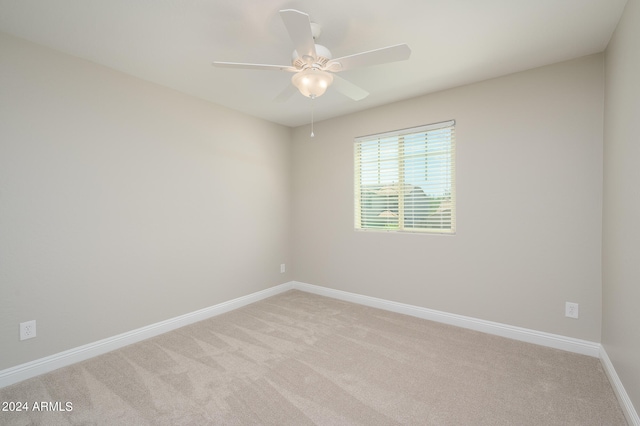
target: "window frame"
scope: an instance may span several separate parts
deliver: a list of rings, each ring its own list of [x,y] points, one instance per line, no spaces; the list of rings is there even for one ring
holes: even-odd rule
[[[380,232],[407,233],[425,235],[456,235],[456,156],[455,119],[436,123],[387,132],[356,137],[354,141],[354,180],[353,184],[354,194],[354,230],[362,232]],[[425,140],[425,149],[417,155],[420,159],[424,158],[425,188],[428,181],[429,166],[425,163],[429,160],[428,133],[450,129],[448,137],[444,137],[447,149],[444,153],[445,165],[445,172],[436,171],[436,184],[450,191],[440,199],[440,204],[444,201],[449,203],[450,215],[440,215],[441,220],[444,216],[449,226],[443,228],[441,222],[440,227],[434,226],[406,226],[407,211],[413,214],[414,219],[417,212],[427,215],[431,204],[435,200],[433,194],[426,195],[422,186],[407,184],[406,175],[414,172],[407,165],[406,160],[411,157],[405,154],[406,148],[410,149],[416,146],[404,139],[424,135]],[[378,184],[388,188],[397,185],[397,204],[396,223],[392,223],[390,227],[379,223],[363,225],[363,193],[362,172],[377,179]],[[383,183],[381,178],[382,170],[394,172],[393,168],[383,169],[379,166],[382,161],[378,155],[378,173],[363,172],[363,167],[370,166],[373,162],[362,162],[362,146],[367,143],[372,144],[373,150],[377,146],[378,153],[391,144],[397,143],[397,157],[390,156],[390,161],[397,161],[397,181]],[[420,190],[425,198],[422,202],[422,208],[408,210],[406,206],[407,194],[406,190],[410,185],[412,193],[416,187]],[[380,218],[383,213],[394,214],[392,208],[380,213]],[[427,225],[429,219],[423,219]]]

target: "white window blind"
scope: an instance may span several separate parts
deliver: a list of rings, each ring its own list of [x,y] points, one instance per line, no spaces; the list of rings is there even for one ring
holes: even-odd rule
[[[455,233],[455,120],[431,125],[355,138],[355,228],[362,230],[379,230],[436,233]]]

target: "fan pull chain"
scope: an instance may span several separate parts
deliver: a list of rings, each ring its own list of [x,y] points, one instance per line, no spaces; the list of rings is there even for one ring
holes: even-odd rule
[[[310,137],[313,138],[314,136],[314,103],[315,95],[312,95],[310,96],[311,100],[311,132]]]

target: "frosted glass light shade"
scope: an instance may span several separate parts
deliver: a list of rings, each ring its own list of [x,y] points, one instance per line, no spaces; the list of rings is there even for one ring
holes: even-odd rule
[[[312,68],[309,68],[293,75],[291,80],[293,84],[304,96],[313,98],[320,96],[325,93],[326,89],[333,83],[333,76],[331,73]]]

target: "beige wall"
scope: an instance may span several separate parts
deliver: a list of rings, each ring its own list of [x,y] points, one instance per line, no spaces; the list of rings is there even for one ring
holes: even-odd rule
[[[251,293],[291,280],[290,273],[280,274],[279,263],[289,263],[290,161],[290,129],[249,117],[106,68],[0,34],[0,370]],[[38,338],[19,342],[18,323],[36,319]]]
[[[640,0],[629,0],[617,29],[606,51],[606,82],[604,158],[603,261],[603,322],[602,343],[636,409],[640,411],[640,310],[638,306],[640,299],[640,227],[637,222],[640,217],[640,45]]]
[[[293,130],[293,237],[294,279],[303,282],[502,323],[599,342],[601,334],[601,293],[602,147],[604,82],[603,55],[594,55],[433,94],[315,124],[315,139],[309,139],[309,126]],[[457,236],[448,236],[355,232],[353,226],[353,137],[442,121],[451,119],[457,121]],[[564,316],[565,301],[580,303],[580,320],[570,319]]]
[[[604,59],[602,54],[523,72],[318,123],[312,140],[307,126],[292,130],[247,116],[27,42],[0,35],[0,367],[2,369],[293,280],[593,341],[602,340],[637,407],[638,403],[638,336],[632,300],[639,298],[633,281],[640,273],[629,260],[638,236],[619,225],[630,222],[638,207],[623,183],[634,180],[637,147],[629,143],[637,124],[637,91],[633,76],[640,61],[630,41],[637,40],[638,1],[631,1],[607,55],[604,257],[601,252],[602,211]],[[353,231],[353,137],[440,121],[457,120],[457,236],[442,236],[357,232]],[[18,322],[37,319],[39,338],[18,342]],[[580,320],[564,318],[564,301],[580,302]],[[601,276],[604,280],[604,319],[602,315]],[[289,265],[287,274],[279,274],[280,262]]]

